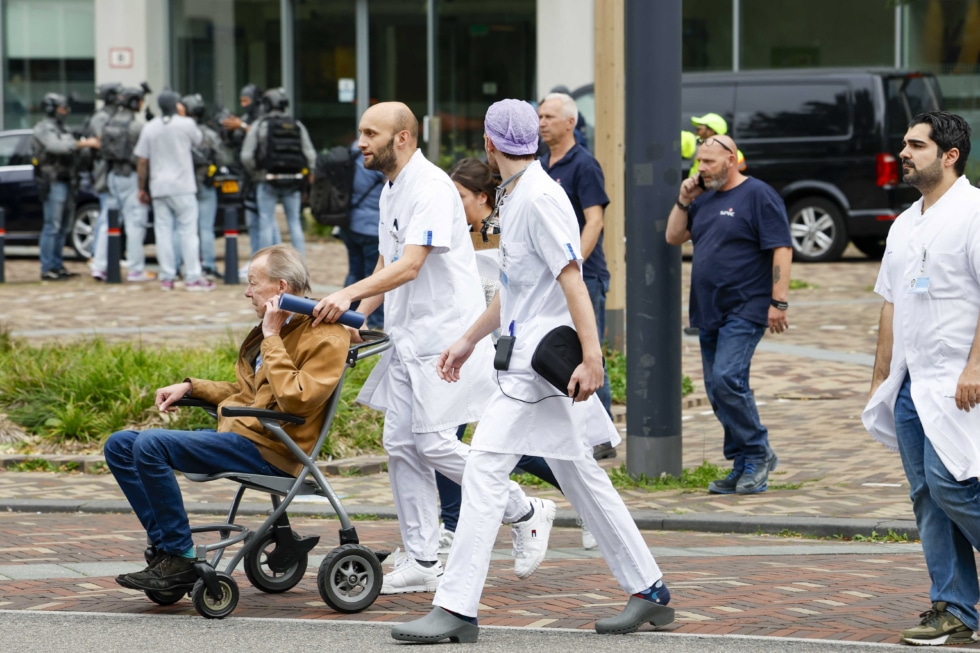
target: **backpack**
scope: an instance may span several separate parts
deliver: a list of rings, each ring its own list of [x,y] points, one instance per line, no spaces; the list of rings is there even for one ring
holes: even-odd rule
[[[265,138],[260,140],[256,160],[257,168],[273,174],[296,174],[305,172],[308,167],[307,159],[303,152],[302,139],[302,134],[299,123],[288,115],[269,115],[263,119],[266,129]]]
[[[134,118],[131,111],[121,111],[116,114],[108,121],[103,129],[101,140],[100,152],[103,159],[109,162],[122,162],[131,163],[133,154],[133,145],[130,141],[129,134],[129,127]]]
[[[346,227],[349,223],[355,164],[350,148],[343,146],[336,146],[317,155],[313,185],[310,194],[310,206],[312,214],[320,225]]]

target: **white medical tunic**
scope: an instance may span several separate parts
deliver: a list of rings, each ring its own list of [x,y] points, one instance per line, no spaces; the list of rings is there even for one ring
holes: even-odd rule
[[[581,268],[580,233],[572,206],[564,190],[545,173],[538,162],[533,162],[520,178],[514,190],[505,198],[500,210],[501,238],[499,253],[501,288],[501,335],[513,334],[516,339],[508,370],[496,373],[495,390],[475,432],[471,445],[472,449],[498,453],[513,453],[568,460],[580,458],[584,449],[592,445],[610,441],[616,446],[620,441],[617,431],[597,398],[575,403],[532,370],[531,357],[542,337],[559,325],[573,326],[565,297],[556,277],[571,262],[576,260]]]
[[[891,449],[897,449],[894,413],[896,399],[907,370],[911,377],[911,395],[926,435],[951,475],[960,481],[980,476],[980,410],[963,411],[956,408],[954,397],[958,380],[965,367],[980,316],[980,189],[973,187],[965,177],[960,177],[948,191],[923,214],[921,198],[900,216],[890,230],[875,291],[894,306],[893,334],[894,340],[889,375],[871,398],[862,416],[863,423],[872,436]]]
[[[417,433],[438,431],[478,420],[492,391],[492,380],[488,373],[492,366],[493,350],[489,339],[483,339],[478,345],[456,383],[447,383],[438,377],[436,367],[440,353],[461,337],[466,330],[485,310],[482,286],[463,208],[458,192],[447,174],[431,163],[417,150],[392,184],[386,183],[380,199],[379,252],[387,266],[400,259],[407,245],[431,246],[430,252],[415,279],[385,293],[385,326],[394,347],[385,353],[358,394],[358,402],[385,412],[392,406],[392,394],[408,390],[390,381],[387,370],[396,356],[406,367],[411,380],[412,431]]]

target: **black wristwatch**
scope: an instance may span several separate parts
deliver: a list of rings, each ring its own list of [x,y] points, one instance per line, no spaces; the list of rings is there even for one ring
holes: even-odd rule
[[[675,203],[678,208],[683,211],[688,211],[691,205],[689,204],[684,204],[680,201],[679,197]]]
[[[780,301],[776,299],[771,299],[771,306],[777,308],[778,310],[785,311],[787,310],[789,306],[788,302]]]

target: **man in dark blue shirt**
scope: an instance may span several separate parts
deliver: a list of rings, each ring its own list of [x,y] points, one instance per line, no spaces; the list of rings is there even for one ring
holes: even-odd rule
[[[605,300],[610,278],[603,250],[604,209],[610,203],[604,188],[604,177],[600,165],[587,149],[576,142],[575,132],[578,116],[577,106],[569,95],[562,93],[551,93],[545,97],[538,108],[540,137],[550,150],[539,159],[543,169],[562,186],[571,201],[580,228],[582,254],[584,258],[583,277],[593,304],[600,340],[604,340],[605,322]],[[607,372],[604,383],[596,394],[611,417],[611,391]],[[607,443],[596,447],[594,452],[597,459],[616,457],[616,450]]]
[[[742,174],[738,168],[735,142],[728,136],[718,135],[706,139],[698,149],[699,175],[683,180],[678,199],[669,216],[666,234],[667,243],[679,246],[690,239],[694,244],[689,312],[691,325],[698,328],[706,392],[716,416],[724,427],[724,456],[735,463],[729,477],[709,483],[709,492],[723,494],[749,494],[767,491],[768,475],[779,462],[769,445],[767,429],[762,425],[749,383],[750,360],[767,326],[772,334],[787,330],[788,293],[792,250],[787,216],[782,198],[767,184]]]

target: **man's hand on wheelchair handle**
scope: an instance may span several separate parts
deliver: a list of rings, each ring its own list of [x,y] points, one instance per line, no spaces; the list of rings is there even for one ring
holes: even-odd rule
[[[189,394],[191,390],[191,383],[186,381],[161,388],[156,391],[155,402],[156,407],[162,412],[172,412],[178,409],[171,406],[173,403],[181,399]]]

